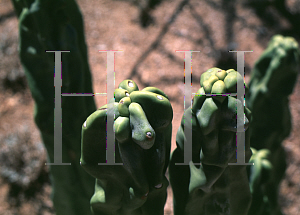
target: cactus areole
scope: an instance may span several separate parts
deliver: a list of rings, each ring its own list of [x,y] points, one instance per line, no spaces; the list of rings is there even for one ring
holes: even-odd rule
[[[124,80],[115,91],[114,102],[112,99],[108,104],[101,107],[89,116],[83,124],[82,129],[82,145],[81,164],[86,171],[96,178],[96,186],[95,193],[91,200],[91,209],[94,214],[159,214],[163,215],[167,192],[168,181],[165,176],[170,154],[173,111],[170,103],[166,94],[158,88],[152,87],[147,87],[140,91],[135,82],[131,80]],[[97,165],[106,162],[106,121],[108,116],[107,111],[109,103],[114,105],[115,162],[124,164],[122,165]]]

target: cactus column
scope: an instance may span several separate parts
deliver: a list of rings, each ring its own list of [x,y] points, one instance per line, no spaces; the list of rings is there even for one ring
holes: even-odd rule
[[[171,145],[171,139],[173,111],[167,96],[160,90],[154,87],[147,87],[140,91],[135,83],[131,80],[124,80],[115,91],[115,101],[111,100],[114,105],[115,153],[115,163],[123,163],[123,165],[105,165],[106,159],[106,121],[108,116],[107,105],[101,107],[87,118],[82,127],[82,149],[81,164],[86,171],[96,178],[96,187],[94,195],[91,200],[91,207],[94,215],[163,215],[165,202],[166,202],[168,181],[165,176],[165,173],[168,165]]]
[[[251,139],[251,146],[257,150],[266,149],[270,151],[269,159],[273,167],[270,173],[270,180],[266,182],[263,195],[266,203],[264,207],[268,207],[269,214],[281,214],[279,206],[277,201],[279,189],[279,185],[284,175],[286,167],[286,161],[284,149],[281,142],[290,134],[291,128],[291,117],[289,109],[289,101],[288,97],[292,92],[296,82],[300,67],[300,53],[297,42],[293,38],[276,35],[270,41],[267,48],[263,53],[256,63],[252,71],[249,86],[250,90],[246,97],[246,104],[252,112]],[[259,205],[253,204],[251,208],[259,207]],[[260,214],[254,212],[253,214]]]
[[[247,173],[246,166],[229,166],[228,163],[236,163],[236,136],[237,126],[242,126],[246,130],[245,139],[245,162],[247,163],[251,156],[248,125],[250,120],[250,112],[239,100],[232,96],[222,96],[217,94],[231,93],[237,93],[236,88],[239,81],[243,83],[243,78],[233,69],[225,71],[218,68],[212,68],[201,75],[200,85],[202,86],[193,99],[193,107],[185,111],[192,111],[192,144],[193,156],[189,166],[179,165],[175,163],[182,163],[184,159],[184,117],[182,118],[181,125],[178,130],[176,138],[177,147],[172,154],[169,170],[170,174],[170,181],[174,195],[174,215],[208,215],[215,214],[238,215],[246,215],[250,206],[251,198]],[[237,106],[244,109],[246,115],[244,124],[244,115],[237,117]],[[204,94],[216,94],[215,96],[207,96]],[[193,164],[202,162],[200,166]]]
[[[20,37],[19,46],[19,52],[21,60],[35,104],[34,119],[39,129],[48,154],[48,163],[54,163],[54,64],[54,54],[44,52],[47,50],[69,50],[70,53],[62,53],[62,93],[92,93],[92,87],[91,75],[89,70],[82,17],[75,0],[12,0],[19,19],[19,33]],[[62,159],[63,163],[71,163],[71,166],[50,166],[50,174],[53,190],[52,197],[57,215],[86,215],[91,214],[90,209],[89,200],[93,193],[94,187],[94,179],[83,170],[79,163],[80,157],[80,142],[81,126],[85,119],[90,114],[96,109],[93,97],[80,96],[82,97],[62,97],[62,150],[63,154]]]

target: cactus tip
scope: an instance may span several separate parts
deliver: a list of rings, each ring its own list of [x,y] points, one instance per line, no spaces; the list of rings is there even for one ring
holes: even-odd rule
[[[130,87],[134,87],[134,85],[132,81],[128,81],[128,86]]]
[[[151,132],[147,132],[146,135],[147,138],[152,139],[153,137],[152,133]]]

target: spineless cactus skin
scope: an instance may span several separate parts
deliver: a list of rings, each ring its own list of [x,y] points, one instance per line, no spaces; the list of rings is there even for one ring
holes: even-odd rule
[[[284,176],[287,164],[285,152],[282,143],[290,134],[292,125],[289,107],[289,96],[292,92],[296,83],[300,68],[300,52],[298,44],[294,38],[275,35],[271,39],[267,47],[255,64],[252,70],[249,85],[250,90],[245,99],[247,106],[251,109],[252,113],[251,132],[250,136],[251,146],[258,153],[253,160],[255,165],[248,171],[256,176],[250,176],[250,184],[252,188],[253,195],[256,195],[256,200],[252,203],[249,215],[257,215],[282,214],[278,200],[280,183]],[[258,186],[258,182],[265,174],[269,175],[267,180],[263,180]],[[268,165],[263,164],[268,161]],[[257,168],[255,166],[257,161]]]
[[[163,215],[165,202],[167,197],[167,188],[169,184],[165,174],[169,161],[171,141],[173,110],[168,98],[160,89],[153,87],[147,87],[140,91],[134,80],[123,80],[115,91],[114,113],[115,115],[114,125],[115,137],[115,163],[123,163],[123,165],[102,166],[97,163],[105,163],[106,159],[106,133],[107,105],[104,105],[88,117],[82,127],[82,148],[81,165],[86,171],[96,178],[96,189],[94,195],[91,200],[91,209],[95,215],[104,215],[108,214],[119,215],[142,215],[147,214],[152,215]]]
[[[236,97],[219,95],[217,94],[236,93],[238,82],[244,83],[243,79],[238,72],[232,69],[226,71],[215,67],[208,70],[201,75],[200,82],[201,87],[197,92],[193,99],[192,107],[185,111],[192,111],[192,160],[189,165],[176,165],[176,163],[182,163],[184,155],[184,117],[182,118],[181,125],[178,130],[176,138],[177,147],[172,154],[169,168],[170,182],[173,190],[174,212],[175,215],[194,215],[215,214],[238,215],[246,215],[249,209],[251,202],[251,196],[246,166],[231,166],[227,163],[236,163],[236,135],[237,125],[245,127],[245,162],[247,163],[251,156],[249,131],[248,127],[251,119],[251,111],[242,104]],[[242,116],[237,117],[237,106],[243,107],[246,117]],[[216,94],[213,96],[207,96],[204,94]],[[248,87],[245,83],[246,92],[248,91]],[[201,165],[194,165],[194,163],[201,163]]]

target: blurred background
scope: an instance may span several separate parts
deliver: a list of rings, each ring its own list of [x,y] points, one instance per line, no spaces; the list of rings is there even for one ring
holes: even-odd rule
[[[143,0],[76,0],[84,17],[86,43],[88,48],[89,63],[93,78],[94,93],[101,93],[106,92],[106,54],[97,50],[124,50],[115,54],[115,82],[116,88],[123,79],[133,79],[141,89],[148,86],[154,86],[163,90],[169,97],[174,110],[173,125],[172,150],[176,147],[175,138],[183,112],[184,98],[184,54],[174,50],[188,50],[201,51],[192,55],[192,92],[195,93],[200,87],[199,83],[201,74],[211,67],[218,67],[226,70],[231,68],[236,69],[236,54],[227,52],[231,50],[254,51],[245,55],[245,79],[248,84],[253,65],[267,46],[269,39],[276,34],[293,37],[300,43],[300,0],[161,0],[151,1]],[[33,109],[34,105],[18,55],[18,21],[10,0],[0,0],[0,215],[26,215],[41,214],[49,215],[54,214],[53,205],[50,199],[51,187],[46,161],[46,152],[40,138],[38,130],[33,121]],[[290,97],[290,106],[293,130],[290,135],[283,143],[287,154],[288,167],[285,178],[281,184],[279,201],[286,215],[296,215],[300,212],[300,75],[293,93]],[[164,214],[173,215],[172,194],[170,187]],[[97,108],[107,103],[105,97],[95,97]]]

